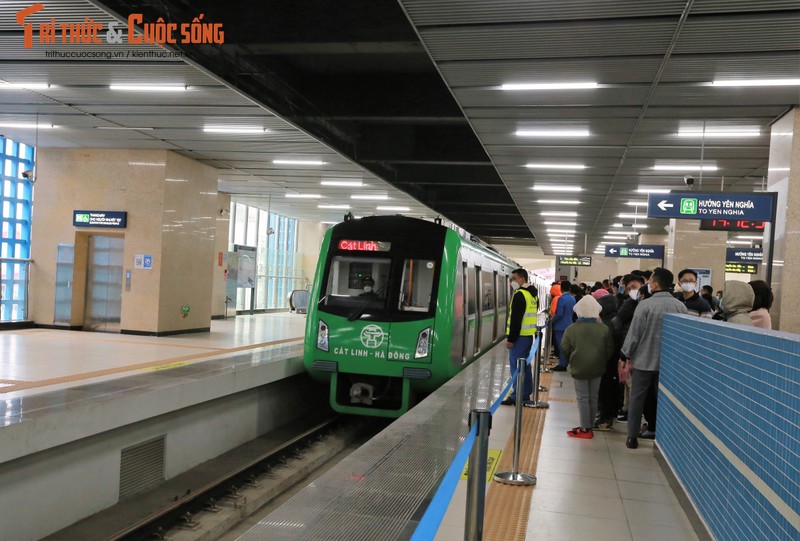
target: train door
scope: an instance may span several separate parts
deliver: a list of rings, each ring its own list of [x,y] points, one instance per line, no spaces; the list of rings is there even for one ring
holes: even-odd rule
[[[504,277],[495,271],[494,276],[496,304],[495,333],[495,339],[499,338],[504,335],[505,331],[506,316],[505,312],[504,291]]]
[[[466,309],[466,340],[464,352],[466,359],[474,358],[474,354],[477,348],[477,333],[478,319],[476,305],[476,293],[477,287],[474,267],[470,269],[465,263],[465,275],[466,281],[465,285]]]
[[[480,350],[483,351],[487,350],[493,342],[496,328],[495,323],[495,295],[494,276],[492,272],[488,271],[480,270],[479,273],[481,287],[479,296],[480,302],[481,323],[480,330]]]
[[[461,366],[465,361],[465,343],[466,329],[465,322],[464,268],[459,254],[456,267],[456,277],[454,285],[454,304],[453,327],[453,338],[451,344],[451,360],[454,366]]]

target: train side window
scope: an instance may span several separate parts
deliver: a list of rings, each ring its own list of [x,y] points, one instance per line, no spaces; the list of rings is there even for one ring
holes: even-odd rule
[[[478,287],[476,274],[474,271],[474,267],[470,267],[467,273],[468,282],[467,285],[467,314],[472,315],[476,314],[477,308],[477,304],[476,300]]]
[[[497,290],[498,294],[497,297],[497,303],[498,309],[505,308],[507,299],[507,288],[508,278],[505,276],[497,274],[496,278]]]
[[[404,263],[398,308],[401,311],[426,312],[430,309],[436,266],[434,260],[418,259],[406,259]]]
[[[481,277],[483,294],[482,305],[482,310],[485,311],[494,309],[495,305],[494,286],[494,277],[493,273],[485,271],[481,271]]]

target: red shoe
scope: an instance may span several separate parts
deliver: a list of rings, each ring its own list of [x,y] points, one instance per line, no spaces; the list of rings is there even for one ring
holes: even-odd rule
[[[571,430],[567,431],[567,435],[570,437],[589,439],[593,438],[593,429],[584,429],[580,427],[576,427]]]

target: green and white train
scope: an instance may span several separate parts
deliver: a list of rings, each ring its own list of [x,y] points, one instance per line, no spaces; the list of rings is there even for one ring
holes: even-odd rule
[[[334,410],[342,413],[390,417],[399,417],[422,398],[433,391],[504,337],[508,302],[512,292],[509,277],[516,264],[493,250],[464,238],[454,230],[437,223],[400,216],[377,216],[346,220],[329,229],[325,235],[309,301],[304,354],[305,368],[315,379],[329,383],[329,401]],[[366,277],[372,277],[373,291],[366,293],[362,287]]]

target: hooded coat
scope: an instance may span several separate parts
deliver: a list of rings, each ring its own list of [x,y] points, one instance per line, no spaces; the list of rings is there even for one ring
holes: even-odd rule
[[[550,294],[551,298],[550,313],[551,317],[554,317],[557,308],[558,298],[562,295],[561,289],[559,284],[551,286]]]
[[[755,297],[754,291],[748,283],[740,281],[731,280],[725,282],[723,292],[722,302],[723,312],[727,322],[750,326],[753,326],[753,322],[748,313],[752,309]]]
[[[597,301],[590,296],[584,296],[575,306],[575,310],[579,317],[578,321],[568,327],[564,333],[561,345],[564,356],[569,359],[569,370],[572,377],[576,379],[591,379],[601,377],[606,369],[606,361],[613,351],[614,347],[614,342],[611,331],[605,324],[599,322],[598,318],[601,312],[601,307]]]

